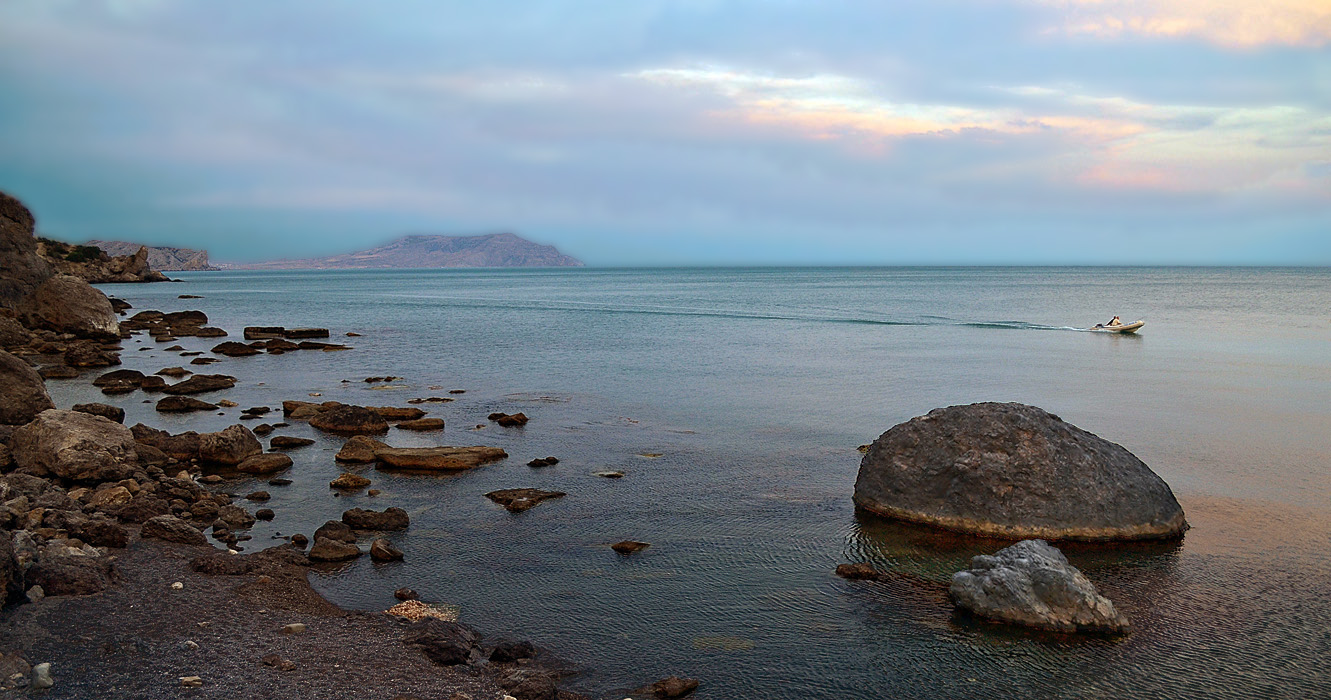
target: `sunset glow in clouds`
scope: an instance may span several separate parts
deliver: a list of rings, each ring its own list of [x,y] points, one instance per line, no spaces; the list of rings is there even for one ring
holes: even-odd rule
[[[208,248],[223,261],[327,253],[362,247],[407,232],[471,233],[512,230],[598,264],[727,263],[1331,263],[1331,3],[1303,0],[1245,3],[1222,0],[959,0],[920,7],[866,2],[539,2],[507,7],[435,2],[213,4],[153,1],[10,0],[0,13],[0,187],[28,201],[46,234],[67,238],[121,238]]]

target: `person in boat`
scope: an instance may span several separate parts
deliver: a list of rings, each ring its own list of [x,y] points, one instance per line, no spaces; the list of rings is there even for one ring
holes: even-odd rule
[[[1119,316],[1115,315],[1107,324],[1103,324],[1107,327],[1111,327],[1123,325]]]

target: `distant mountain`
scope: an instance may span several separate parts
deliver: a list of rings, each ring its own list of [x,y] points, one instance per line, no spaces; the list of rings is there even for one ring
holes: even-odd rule
[[[583,262],[559,252],[553,246],[537,244],[510,233],[501,233],[466,237],[424,235],[405,236],[382,246],[359,252],[327,257],[231,265],[227,267],[241,269],[338,269],[499,267],[581,267]]]
[[[148,250],[148,264],[152,269],[160,271],[180,271],[213,270],[217,269],[209,264],[208,254],[207,250],[196,250],[183,248],[145,246]],[[119,241],[106,241],[92,240],[87,245],[96,246],[112,256],[135,255],[141,244]]]

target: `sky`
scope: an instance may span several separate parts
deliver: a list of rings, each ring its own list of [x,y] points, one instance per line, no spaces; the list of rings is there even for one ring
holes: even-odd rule
[[[215,260],[239,262],[348,252],[411,233],[470,234],[511,231],[598,265],[753,264],[1331,264],[1331,0],[937,0],[907,4],[879,0],[583,0],[514,2],[283,0],[4,0],[0,5],[0,187],[30,205],[43,235],[74,241],[99,238],[209,249]]]

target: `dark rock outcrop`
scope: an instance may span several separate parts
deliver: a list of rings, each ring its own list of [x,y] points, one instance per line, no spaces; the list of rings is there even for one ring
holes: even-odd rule
[[[210,411],[218,409],[218,405],[210,403],[189,396],[168,396],[158,401],[155,406],[155,410],[162,413],[182,413],[198,411]]]
[[[953,574],[950,593],[957,605],[980,617],[1027,626],[1064,632],[1084,632],[1124,633],[1130,630],[1128,619],[1116,610],[1112,602],[1102,596],[1078,569],[1070,565],[1060,551],[1041,540],[1024,540],[991,555],[980,555],[972,558],[971,569]]]
[[[357,508],[345,511],[342,516],[342,522],[351,528],[362,530],[399,530],[406,529],[409,525],[409,517],[404,509],[391,507],[382,512]]]
[[[207,545],[207,539],[203,533],[185,521],[177,517],[169,515],[163,515],[151,518],[142,524],[141,536],[145,538],[154,538],[176,543],[194,545]]]
[[[36,418],[38,414],[55,406],[45,388],[44,381],[37,371],[25,362],[7,352],[0,350],[0,424],[11,425],[22,425]]]
[[[0,191],[0,307],[12,309],[16,308],[22,300],[30,296],[38,286],[53,276],[51,266],[37,253],[37,242],[34,236],[35,220],[31,213],[20,201]]]
[[[411,625],[402,640],[404,644],[419,647],[427,658],[439,665],[455,665],[467,663],[475,656],[479,657],[480,651],[479,644],[481,636],[476,630],[462,623],[445,621],[433,618],[427,618]]]
[[[311,561],[326,562],[339,562],[357,558],[363,554],[355,543],[348,543],[316,535],[313,546],[308,553],[308,557]]]
[[[247,457],[236,466],[236,470],[244,473],[265,475],[277,472],[292,466],[293,460],[287,455],[279,453],[257,454]]]
[[[308,420],[311,426],[323,431],[343,435],[364,435],[381,434],[388,431],[388,424],[381,415],[373,410],[358,406],[343,405],[320,411]]]
[[[80,337],[118,339],[120,331],[115,312],[106,296],[81,279],[70,275],[57,275],[41,283],[30,297],[21,302],[20,310],[27,325],[32,328],[38,328],[73,334]]]
[[[471,469],[488,463],[506,458],[508,454],[500,448],[478,446],[468,447],[392,448],[382,448],[375,450],[374,455],[382,467],[407,470],[438,470],[449,471]]]
[[[46,239],[39,239],[38,251],[57,273],[71,275],[93,284],[110,283],[138,283],[171,281],[166,276],[153,269],[150,263],[148,250],[144,247],[118,254],[111,253],[94,244],[79,245]]]
[[[30,473],[42,475],[49,474],[72,480],[117,480],[125,477],[137,461],[134,436],[130,429],[105,418],[78,412],[51,409],[43,412],[35,420],[15,430],[12,440],[14,456],[19,467]]]
[[[524,488],[517,489],[507,489],[495,491],[485,494],[486,497],[503,506],[511,512],[522,512],[531,508],[545,500],[564,497],[567,493],[556,491],[546,491],[538,489]]]
[[[853,499],[857,506],[872,513],[957,531],[991,536],[1086,540],[1121,540],[1167,538],[1181,535],[1187,526],[1182,509],[1164,481],[1126,449],[1069,424],[1039,408],[1018,404],[985,403],[938,409],[892,428],[873,442],[862,461]]]
[[[233,466],[238,465],[249,457],[262,453],[262,446],[250,430],[242,425],[237,424],[215,433],[205,433],[200,435],[199,457],[202,461],[214,464]]]
[[[80,595],[88,595],[102,591],[113,583],[113,569],[108,557],[80,556],[41,556],[30,566],[25,575],[25,585],[29,586],[40,585],[47,596]]]
[[[98,416],[123,424],[125,416],[125,409],[105,404],[99,403],[75,404],[71,410]]]
[[[233,388],[237,378],[225,375],[208,375],[196,374],[183,381],[165,387],[161,390],[168,395],[190,395]]]
[[[685,697],[696,690],[699,685],[699,681],[695,679],[687,679],[671,676],[671,677],[652,683],[651,690],[656,697],[669,699]]]
[[[445,420],[437,418],[421,418],[417,419],[404,421],[396,424],[396,428],[413,431],[432,431],[443,430],[445,427]]]
[[[404,553],[398,549],[387,539],[380,538],[373,541],[370,548],[370,555],[372,560],[382,562],[402,560],[404,557]]]

